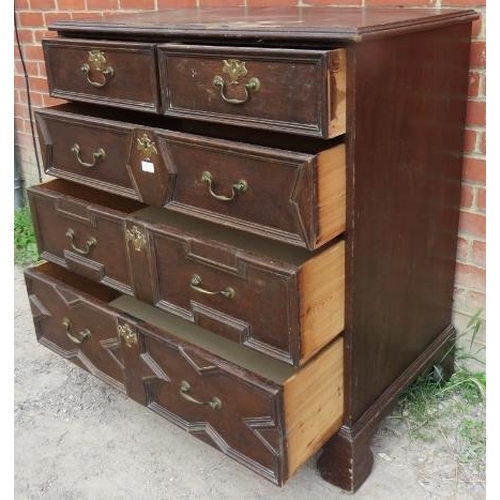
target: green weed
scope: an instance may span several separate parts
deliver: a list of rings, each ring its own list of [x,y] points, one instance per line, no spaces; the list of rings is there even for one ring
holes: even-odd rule
[[[14,211],[14,261],[16,264],[25,265],[35,262],[39,259],[39,255],[34,233],[30,212],[28,207],[23,207]]]

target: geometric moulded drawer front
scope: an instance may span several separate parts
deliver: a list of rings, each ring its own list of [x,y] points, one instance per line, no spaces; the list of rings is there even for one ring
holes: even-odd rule
[[[298,370],[246,349],[176,317],[90,282],[52,264],[47,263],[26,271],[27,284],[39,341],[121,390],[125,390],[130,397],[269,480],[281,485],[337,431],[341,424],[343,408],[343,342],[341,337],[302,369]]]
[[[154,207],[145,208],[139,203],[64,181],[58,180],[28,190],[39,247],[42,257],[84,276],[107,285],[190,321],[254,350],[295,366],[303,364],[343,331],[344,325],[344,240],[338,240],[313,253],[246,234]]]
[[[137,116],[124,113],[123,120],[110,119],[111,112],[80,112],[81,106],[64,105],[37,111],[36,116],[45,171],[51,175],[87,185],[102,190],[141,201],[149,205],[161,207],[272,239],[313,250],[322,246],[345,230],[345,146],[340,144],[333,146],[329,143],[312,147],[309,153],[299,152],[172,130],[141,125]]]

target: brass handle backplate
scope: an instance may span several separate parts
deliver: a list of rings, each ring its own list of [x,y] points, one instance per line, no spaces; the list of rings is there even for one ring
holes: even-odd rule
[[[81,71],[85,73],[87,78],[87,82],[93,86],[99,88],[104,87],[108,83],[108,79],[114,76],[114,69],[110,66],[105,66],[106,60],[104,53],[99,50],[92,50],[88,52],[88,61],[81,66]],[[91,74],[95,72],[102,74],[104,78],[102,81],[98,81],[91,79]]]
[[[72,324],[69,318],[63,317],[62,324],[65,328],[67,337],[73,342],[77,344],[81,344],[87,340],[91,339],[91,333],[89,329],[85,329],[78,333],[78,337],[74,336],[71,332]]]
[[[182,398],[191,403],[199,405],[206,405],[215,410],[219,410],[222,406],[222,402],[219,398],[215,396],[209,401],[200,401],[196,399],[189,394],[190,388],[191,390],[190,384],[186,381],[182,379],[181,386],[179,392]]]
[[[88,255],[93,247],[97,245],[97,238],[91,237],[85,242],[85,246],[83,249],[76,246],[74,241],[75,239],[75,233],[72,228],[68,228],[65,234],[70,240],[71,246],[73,250],[82,255]]]
[[[236,291],[231,287],[227,287],[223,290],[217,291],[210,291],[205,289],[201,287],[202,283],[202,279],[199,275],[195,274],[191,278],[190,287],[197,292],[202,294],[211,296],[216,295],[221,295],[226,298],[231,299],[235,297]]]
[[[81,158],[80,153],[81,149],[79,144],[75,143],[71,148],[71,150],[75,155],[79,164],[83,166],[88,168],[95,167],[99,162],[104,160],[106,156],[105,150],[103,148],[99,148],[92,154],[93,162],[86,162]]]
[[[220,201],[224,201],[228,202],[233,200],[238,193],[242,193],[246,192],[248,188],[248,182],[242,179],[236,183],[232,185],[232,192],[231,196],[220,195],[215,193],[213,189],[214,179],[212,174],[208,171],[204,171],[202,175],[201,179],[203,183],[207,184],[210,195],[216,199]]]
[[[225,89],[225,82],[223,77],[217,74],[213,79],[212,83],[215,88],[219,89],[220,94],[224,101],[230,104],[236,105],[243,104],[250,99],[251,93],[258,92],[260,89],[261,84],[259,79],[255,77],[251,77],[244,86],[245,96],[243,99],[230,98],[226,96]],[[247,75],[248,73],[245,62],[235,59],[223,60],[223,65],[222,72],[227,74],[229,78],[229,85],[235,85],[239,84],[238,79]]]

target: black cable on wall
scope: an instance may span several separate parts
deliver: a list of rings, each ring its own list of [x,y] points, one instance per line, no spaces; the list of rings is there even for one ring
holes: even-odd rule
[[[42,181],[42,173],[37,148],[33,118],[32,113],[32,106],[30,94],[29,78],[28,77],[27,70],[21,45],[18,32],[17,18],[15,6],[15,1],[14,3],[14,22],[16,42],[19,53],[22,66],[25,82],[27,94],[27,102],[29,114],[29,118],[31,130],[31,133],[36,162],[39,180],[40,184]]]

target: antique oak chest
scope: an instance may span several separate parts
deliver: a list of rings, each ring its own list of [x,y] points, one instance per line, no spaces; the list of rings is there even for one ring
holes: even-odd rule
[[[290,8],[179,9],[55,23],[52,27],[59,35],[43,41],[50,94],[70,102],[35,112],[45,171],[56,179],[28,190],[42,263],[25,272],[38,341],[279,486],[321,448],[318,466],[323,479],[354,492],[368,476],[373,461],[369,440],[401,391],[419,374],[438,365],[446,377],[452,372],[455,332],[451,322],[470,36],[475,11],[368,8]]]

